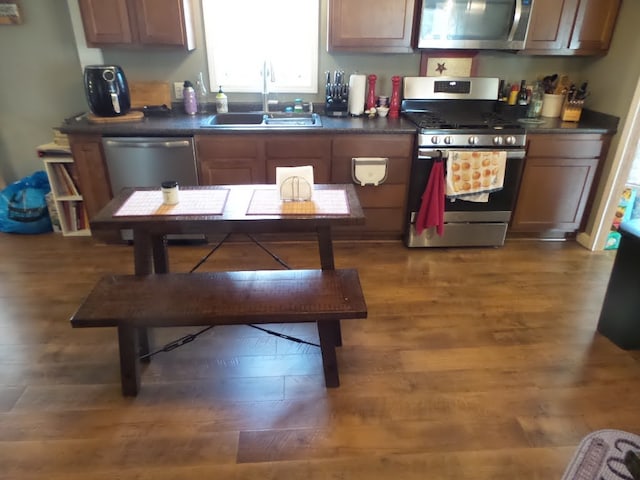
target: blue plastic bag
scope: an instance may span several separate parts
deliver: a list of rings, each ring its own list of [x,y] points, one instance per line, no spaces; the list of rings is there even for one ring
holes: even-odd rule
[[[46,173],[42,171],[37,171],[31,175],[13,183],[0,192],[0,231],[8,233],[35,234],[53,231],[46,203],[46,195],[51,189]]]

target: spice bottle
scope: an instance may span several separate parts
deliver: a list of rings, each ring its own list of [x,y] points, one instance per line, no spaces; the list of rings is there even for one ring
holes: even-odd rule
[[[194,115],[197,111],[197,104],[196,95],[195,91],[191,82],[187,80],[184,83],[183,92],[185,112],[190,115]]]
[[[216,96],[216,112],[219,113],[228,113],[228,100],[226,95],[222,90],[221,86],[219,86],[219,90]]]

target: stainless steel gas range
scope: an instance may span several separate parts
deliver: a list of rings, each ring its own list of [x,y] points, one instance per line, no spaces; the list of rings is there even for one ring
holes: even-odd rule
[[[524,163],[526,137],[524,128],[514,119],[505,118],[498,110],[497,98],[499,83],[498,78],[405,77],[404,82],[404,92],[402,106],[403,115],[419,127],[416,153],[412,163],[408,203],[408,213],[405,242],[408,247],[494,246],[503,245],[518,191]],[[447,196],[444,202],[444,226],[442,235],[438,235],[435,228],[428,228],[418,234],[419,228],[415,228],[418,212],[424,200],[423,196],[434,162],[446,160],[453,155],[465,155],[471,158],[485,154],[505,155],[503,184],[500,189],[491,192],[485,202],[469,201]],[[472,185],[472,175],[477,175],[470,166],[468,182],[464,182],[465,188]]]

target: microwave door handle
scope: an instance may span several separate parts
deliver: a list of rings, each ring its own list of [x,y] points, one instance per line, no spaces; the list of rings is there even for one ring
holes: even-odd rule
[[[509,33],[508,37],[508,41],[513,41],[521,20],[522,18],[522,0],[515,0],[515,9],[512,27]]]

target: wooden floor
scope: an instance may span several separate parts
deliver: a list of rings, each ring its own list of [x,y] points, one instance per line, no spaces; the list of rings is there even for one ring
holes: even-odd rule
[[[116,332],[112,329],[70,329],[68,318],[101,274],[132,272],[132,247],[99,245],[87,238],[64,238],[58,235],[18,236],[0,234],[0,478],[22,480],[136,479],[140,480],[229,479],[451,479],[498,480],[559,479],[582,437],[595,429],[612,428],[640,433],[640,353],[622,351],[595,332],[614,252],[592,253],[572,243],[512,241],[500,249],[407,249],[399,243],[336,243],[336,266],[358,268],[369,309],[369,318],[343,323],[344,345],[337,350],[342,386],[325,390],[319,348],[278,338],[247,327],[217,327],[180,349],[158,355],[143,371],[141,392],[137,398],[122,398],[120,391]],[[200,271],[282,268],[255,245],[236,243],[224,246],[201,267]],[[267,245],[294,268],[318,268],[316,243],[272,243]],[[170,247],[174,271],[188,271],[208,252],[209,246]],[[272,328],[317,343],[312,325],[276,326]],[[156,331],[155,345],[163,344],[192,330]]]

